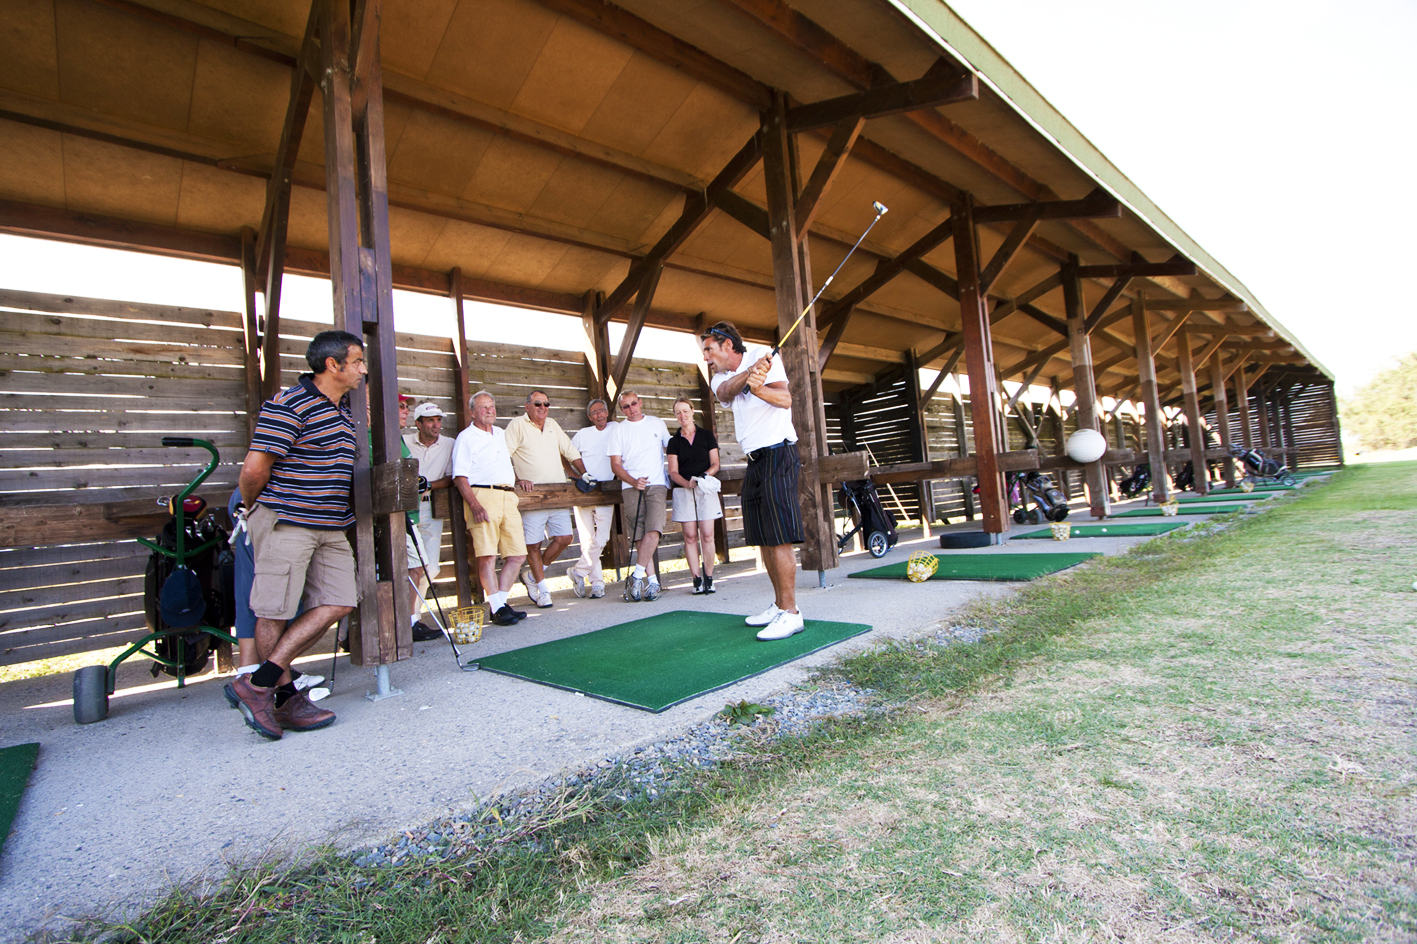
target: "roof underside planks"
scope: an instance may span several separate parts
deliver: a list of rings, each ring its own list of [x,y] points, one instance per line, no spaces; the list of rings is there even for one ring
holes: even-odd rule
[[[1180,248],[1203,269],[1199,275],[1133,280],[1113,310],[1141,289],[1150,297],[1242,297],[1250,311],[1193,313],[1189,325],[1277,331],[1279,338],[1251,338],[1250,357],[1285,357],[1326,374],[1229,275],[1124,185],[1125,178],[1050,139],[1063,120],[1038,99],[1027,114],[1003,94],[1023,82],[945,7],[923,0],[908,4],[950,43],[944,48],[888,0],[704,0],[697,2],[566,0],[383,0],[382,35],[392,258],[403,270],[442,273],[459,266],[467,280],[569,300],[613,289],[757,129],[763,97],[775,87],[806,104],[928,74],[941,57],[966,51],[985,77],[976,100],[869,119],[817,211],[808,242],[815,285],[831,273],[871,218],[875,199],[891,208],[823,297],[833,301],[950,216],[950,195],[968,190],[981,205],[1084,198],[1101,182],[1128,204],[1118,218],[1044,222],[992,288],[996,300],[1011,298],[1053,275],[1069,252],[1086,264],[1169,259]],[[230,237],[259,225],[309,5],[256,0],[16,0],[0,17],[0,170],[1,225],[16,232],[14,204]],[[732,320],[765,337],[777,326],[769,245],[759,232],[715,209],[667,260],[648,323],[688,327],[697,314]],[[911,351],[928,352],[959,326],[958,304],[918,268],[897,276],[858,305],[824,376],[828,388],[847,385]],[[318,93],[296,158],[288,243],[323,254],[327,237],[321,114]],[[995,323],[993,334],[1001,368],[1057,344],[1055,328],[1020,310]],[[1094,333],[1095,361],[1120,358],[1132,344],[1130,318]],[[801,180],[808,178],[832,131],[828,128],[797,136]],[[1125,393],[1136,381],[1135,361],[1123,358],[1098,380],[1104,393]],[[922,256],[926,269],[952,276],[955,256],[948,240]],[[1012,228],[1003,222],[980,228],[981,258],[990,259]],[[733,190],[761,208],[766,202],[759,164]],[[1062,291],[1055,288],[1032,302],[1043,315],[1062,318]],[[1067,374],[1066,346],[1042,368],[1042,378]],[[1084,280],[1089,311],[1113,281]],[[1163,385],[1179,339],[1157,353]],[[1181,313],[1153,312],[1154,332]]]

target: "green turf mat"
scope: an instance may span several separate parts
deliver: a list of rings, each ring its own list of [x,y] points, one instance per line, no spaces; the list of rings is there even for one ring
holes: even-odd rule
[[[1223,505],[1188,505],[1182,504],[1177,511],[1178,515],[1200,515],[1228,513],[1243,510],[1241,506],[1232,503]],[[1164,516],[1162,510],[1155,506],[1114,513],[1111,517],[1117,518],[1136,517],[1159,517]]]
[[[1066,569],[1101,555],[1097,553],[1013,553],[938,555],[939,565],[931,580],[1024,581]],[[907,580],[907,561],[849,574],[853,578]]]
[[[1229,487],[1213,489],[1208,493],[1212,496],[1223,495],[1257,495],[1261,494],[1270,495],[1277,492],[1293,490],[1299,486],[1275,485],[1261,485],[1255,487],[1251,492],[1247,493],[1242,489],[1238,487],[1231,488]]]
[[[1176,496],[1176,500],[1182,504],[1189,503],[1220,502],[1255,501],[1266,500],[1275,496],[1272,492],[1246,494],[1242,493],[1217,492],[1213,491],[1205,495],[1188,495]]]
[[[35,766],[39,744],[31,742],[0,750],[0,849],[6,841],[30,775]]]
[[[1188,526],[1189,522],[1169,522],[1151,522],[1124,524],[1098,525],[1072,525],[1071,538],[1148,536],[1157,535]],[[1051,529],[1043,529],[1014,536],[1010,539],[1052,539]]]
[[[690,611],[674,611],[555,641],[506,652],[478,660],[481,668],[656,713],[695,697],[767,671],[870,630],[870,625],[807,619],[805,631],[783,640],[762,643],[755,638],[756,629],[745,625],[743,615]]]

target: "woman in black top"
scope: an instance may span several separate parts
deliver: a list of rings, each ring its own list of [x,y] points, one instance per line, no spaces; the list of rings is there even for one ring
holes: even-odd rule
[[[714,476],[719,469],[719,447],[713,433],[694,425],[694,408],[691,402],[682,398],[674,402],[674,414],[680,427],[671,437],[666,449],[668,473],[673,487],[673,521],[680,523],[683,531],[685,555],[693,578],[694,594],[713,593],[712,572],[715,553],[714,520],[723,517],[718,491],[703,488],[704,476]]]

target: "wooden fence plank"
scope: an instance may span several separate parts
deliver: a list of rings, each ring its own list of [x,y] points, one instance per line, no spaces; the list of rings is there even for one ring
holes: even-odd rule
[[[0,376],[9,372],[36,373],[42,376],[58,374],[93,376],[133,376],[180,380],[227,381],[243,377],[244,367],[238,364],[220,365],[108,359],[88,357],[51,356],[47,357],[0,354]]]
[[[17,290],[0,288],[0,306],[25,312],[82,315],[130,321],[139,320],[226,327],[240,330],[242,316],[239,312],[103,299],[25,292]]]
[[[0,323],[8,331],[29,337],[42,336],[57,338],[87,338],[130,341],[155,341],[176,345],[243,349],[243,336],[240,329],[232,330],[222,327],[207,327],[196,325],[156,324],[54,315],[46,315],[41,318],[19,321],[14,316]],[[64,350],[63,346],[57,346],[52,350]],[[17,330],[22,323],[24,330]]]

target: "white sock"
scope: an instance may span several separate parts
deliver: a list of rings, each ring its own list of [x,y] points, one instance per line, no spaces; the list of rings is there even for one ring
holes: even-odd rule
[[[638,577],[644,577],[646,574],[645,566],[636,564],[633,569],[633,576]]]
[[[537,583],[537,587],[538,593],[545,593],[550,591],[547,585],[548,581],[545,578]]]
[[[648,582],[657,586],[658,584],[658,575],[650,574],[648,580]]]
[[[491,612],[495,614],[502,606],[506,605],[508,596],[506,592],[498,592],[496,593],[487,595],[486,599]]]
[[[261,663],[251,664],[252,665],[241,666],[236,669],[236,675],[249,674],[254,673],[259,667]]]

